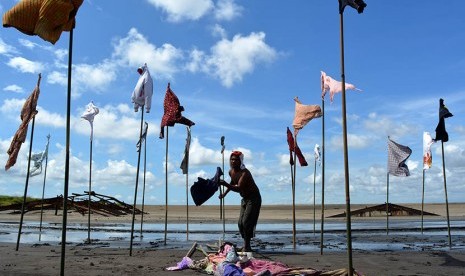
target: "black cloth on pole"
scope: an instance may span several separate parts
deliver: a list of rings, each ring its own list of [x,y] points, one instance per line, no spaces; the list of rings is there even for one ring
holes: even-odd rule
[[[198,181],[194,182],[190,189],[193,200],[196,206],[200,206],[213,196],[219,188],[219,184],[220,178],[223,174],[222,168],[217,167],[216,173],[214,177],[210,179],[204,179],[198,176]]]

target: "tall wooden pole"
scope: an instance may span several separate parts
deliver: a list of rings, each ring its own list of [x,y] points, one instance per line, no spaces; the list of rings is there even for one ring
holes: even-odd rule
[[[92,154],[93,138],[91,133],[90,144],[90,151],[89,170],[89,179],[88,202],[88,234],[87,243],[91,243],[90,231],[91,221],[91,196],[92,190],[91,186],[92,180]]]
[[[448,232],[448,236],[449,248],[453,247],[452,246],[451,240],[450,221],[449,213],[448,198],[446,180],[445,159],[444,154],[444,143],[441,139],[442,153],[443,172],[444,186],[445,196],[446,210],[447,220]]]
[[[67,105],[66,128],[66,145],[65,168],[64,184],[63,203],[62,233],[61,248],[61,256],[60,275],[64,276],[65,266],[65,258],[67,222],[68,201],[69,179],[69,170],[70,148],[70,129],[71,107],[71,90],[72,68],[73,31],[74,27],[70,31],[68,59],[68,72],[67,95]]]
[[[43,216],[43,204],[45,189],[46,178],[48,162],[48,151],[50,136],[48,133],[47,138],[46,154],[45,159],[45,165],[44,176],[42,193],[41,202],[41,210],[39,230],[39,242],[41,239],[41,235]]]
[[[142,198],[141,217],[140,236],[142,239],[143,235],[143,231],[144,215],[145,199],[146,181],[146,148],[147,134],[146,132],[146,136],[144,139],[144,164],[143,183],[143,193]],[[146,125],[147,127],[146,131],[148,132],[148,125]]]
[[[389,172],[387,172],[387,185],[386,202],[386,233],[388,236],[389,232]]]
[[[421,213],[421,232],[423,235],[423,228],[424,212],[424,199],[425,183],[425,169],[423,169],[423,173],[422,194]]]
[[[321,157],[322,169],[322,188],[321,194],[322,192],[321,217],[321,221],[320,242],[320,255],[323,255],[323,251],[324,243],[323,245],[324,227],[324,221],[325,199],[324,195],[325,185],[325,122],[324,99],[322,99],[322,144],[321,151],[322,153]]]
[[[295,204],[295,200],[296,172],[296,164],[297,166],[296,153],[297,137],[295,134],[295,130],[294,132],[294,165],[293,170],[292,189],[292,208],[293,228],[293,248],[296,249],[296,215]]]
[[[35,114],[32,119],[31,131],[30,140],[29,154],[27,170],[26,180],[23,198],[20,220],[17,239],[16,247],[16,251],[18,251],[19,247],[20,240],[21,234],[24,215],[26,202],[28,186],[30,173],[30,166],[32,150],[34,132],[35,118]]]
[[[344,56],[344,40],[343,17],[343,13],[340,13],[340,27],[341,61],[341,68],[342,90],[342,111],[343,133],[344,159],[345,183],[346,207],[347,248],[348,260],[348,275],[353,275],[352,249],[351,226],[351,214],[349,182],[349,175],[348,152],[347,132],[346,109],[346,91],[345,87]]]
[[[314,163],[314,169],[313,186],[313,235],[315,235],[315,227],[316,213],[315,209],[316,199],[315,201],[316,193],[316,174],[316,165],[317,161],[315,158]]]
[[[139,148],[138,155],[138,159],[136,175],[136,181],[135,185],[134,198],[132,216],[131,230],[130,241],[130,250],[129,255],[132,256],[132,251],[134,235],[135,214],[136,205],[137,201],[137,194],[139,177],[140,161],[141,152],[141,148]],[[143,127],[144,110],[144,106],[142,106],[141,109],[141,113],[140,132],[139,139],[142,139]]]
[[[168,244],[167,243],[167,230],[168,210],[168,150],[169,142],[168,144],[169,134],[169,128],[167,125],[166,130],[166,141],[165,160],[165,219],[164,238],[164,245]]]
[[[223,241],[225,238],[225,219],[226,221],[225,214],[225,197],[222,197],[221,199],[222,213],[221,218],[222,216],[223,228]],[[222,178],[224,181],[224,173],[225,175],[224,168],[224,152],[225,148],[224,141],[225,137],[223,135],[220,139],[220,143],[222,147],[221,151],[222,155],[222,169],[223,173]],[[220,186],[220,191],[223,195],[224,191],[224,186]]]

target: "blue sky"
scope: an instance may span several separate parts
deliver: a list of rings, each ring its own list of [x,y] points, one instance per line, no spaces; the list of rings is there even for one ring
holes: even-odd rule
[[[154,80],[154,92],[151,112],[143,116],[149,125],[147,148],[146,204],[165,204],[165,162],[166,140],[158,139],[159,127],[163,113],[163,101],[168,81],[185,109],[183,115],[193,121],[189,181],[189,186],[199,177],[210,178],[222,163],[220,137],[225,136],[227,171],[230,150],[243,150],[246,163],[261,190],[264,204],[292,204],[292,198],[288,147],[286,140],[286,127],[291,127],[294,114],[294,97],[298,96],[303,104],[321,104],[320,70],[337,80],[341,80],[338,0],[316,0],[277,1],[197,0],[162,0],[108,1],[85,0],[78,12],[74,31],[71,116],[70,193],[82,193],[88,189],[90,125],[80,117],[90,100],[101,110],[94,122],[92,188],[98,193],[113,196],[132,204],[134,192],[137,163],[136,143],[138,139],[141,113],[134,112],[130,98],[138,77],[136,68],[146,62]],[[464,1],[454,0],[438,6],[437,1],[366,1],[368,5],[363,15],[348,7],[344,13],[345,73],[347,82],[355,84],[362,92],[346,91],[351,203],[382,204],[386,197],[387,137],[414,150],[407,163],[412,174],[408,177],[390,177],[390,203],[421,202],[422,180],[422,139],[424,130],[433,134],[438,121],[438,102],[441,97],[454,116],[445,120],[450,141],[444,144],[449,202],[463,202],[465,187],[465,81],[465,34]],[[41,90],[34,132],[33,152],[43,151],[49,132],[51,136],[45,196],[52,197],[63,193],[65,152],[67,69],[69,33],[64,32],[55,46],[36,36],[27,36],[12,28],[0,28],[0,163],[5,165],[10,142],[20,123],[19,114],[23,103],[35,86],[38,74],[42,73]],[[333,103],[325,102],[326,152],[325,203],[345,203],[342,134],[341,94],[337,94]],[[298,142],[309,164],[308,168],[297,166],[296,203],[313,204],[314,145],[321,144],[321,119],[314,119],[299,132]],[[185,125],[169,127],[168,184],[169,204],[186,204],[186,180],[179,167],[183,156],[186,134]],[[0,195],[22,195],[24,191],[30,136],[22,146],[16,165],[7,171],[0,170]],[[440,143],[433,145],[433,167],[425,173],[425,202],[445,202]],[[28,196],[41,197],[44,174],[30,178]],[[321,167],[316,166],[316,203],[321,202]],[[0,4],[2,15],[18,1],[4,0]],[[229,194],[225,204],[239,204],[240,198],[237,194]],[[218,204],[215,196],[205,204]],[[140,180],[138,198],[141,203],[142,189]]]

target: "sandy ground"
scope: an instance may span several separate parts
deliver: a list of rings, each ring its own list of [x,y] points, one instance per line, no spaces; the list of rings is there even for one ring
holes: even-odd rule
[[[357,271],[366,275],[465,275],[465,246],[448,248],[447,237],[425,235],[411,236],[378,234],[363,238],[382,243],[402,243],[413,247],[426,241],[444,245],[417,250],[403,249],[397,250],[353,250],[352,254],[353,266]],[[178,247],[172,248],[160,247],[156,244],[134,248],[131,257],[126,246],[118,247],[92,246],[84,244],[67,244],[65,254],[65,275],[201,275],[202,273],[189,269],[181,271],[166,271],[165,268],[176,265],[186,254],[190,247]],[[61,244],[21,244],[19,250],[15,251],[16,243],[0,243],[0,275],[59,275],[61,262]],[[266,250],[258,249],[254,254],[255,258],[277,261],[292,267],[312,268],[321,271],[331,271],[348,267],[348,253],[344,250],[326,251],[321,256],[320,252],[305,252],[298,250]],[[263,206],[259,223],[292,223],[292,206]],[[219,208],[215,206],[189,206],[189,223],[219,222]],[[164,221],[165,206],[144,206],[144,222],[149,223],[160,223]],[[168,222],[186,222],[186,206],[168,206]],[[449,204],[450,220],[465,221],[465,204]],[[313,220],[313,206],[296,206],[296,218],[298,222]],[[424,210],[441,216],[431,218],[441,221],[446,220],[446,207],[442,204],[427,204]],[[100,223],[121,222],[131,222],[132,215],[121,217],[107,217],[94,215],[91,221]],[[325,209],[325,217],[345,212],[345,205],[327,205]],[[226,217],[228,221],[235,222],[238,214],[238,206],[226,206]],[[0,222],[19,221],[19,215],[0,211]],[[68,222],[87,222],[87,217],[71,211],[68,216]],[[44,216],[44,221],[61,223],[62,218],[49,210]],[[24,221],[37,221],[41,217],[36,211],[24,215]],[[453,238],[453,244],[465,244],[462,236]],[[285,244],[293,243],[288,236],[284,236],[278,242]],[[317,205],[315,214],[317,221],[321,219],[321,211]],[[196,259],[204,258],[198,250],[191,258]],[[420,204],[401,204],[410,207],[420,209]],[[365,207],[365,205],[352,205],[351,210]],[[367,218],[352,218],[352,221],[359,221]],[[373,219],[386,219],[380,214]],[[306,243],[300,237],[299,244]]]

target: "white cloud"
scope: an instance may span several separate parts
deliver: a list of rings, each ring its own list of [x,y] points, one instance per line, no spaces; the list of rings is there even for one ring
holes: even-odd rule
[[[13,84],[14,85],[9,85],[4,88],[3,90],[5,91],[9,91],[17,93],[23,93],[24,91],[25,90],[21,87],[17,85]]]
[[[212,0],[178,0],[174,1],[170,0],[146,0],[151,4],[157,8],[161,9],[166,13],[168,17],[168,21],[174,22],[178,22],[186,20],[197,20],[204,16],[211,10],[215,7]]]
[[[208,56],[195,50],[191,55],[194,59],[189,65],[190,70],[198,69],[221,80],[222,84],[226,87],[232,87],[234,83],[242,81],[243,75],[253,72],[256,66],[261,63],[269,63],[275,60],[277,56],[277,52],[265,42],[265,33],[261,32],[257,33],[252,33],[248,36],[235,35],[232,40],[224,38],[211,48],[211,54]],[[194,61],[198,61],[198,64],[193,64]]]
[[[148,42],[148,40],[133,27],[128,33],[128,35],[114,43],[114,51],[113,56],[121,66],[129,66],[137,68],[147,62],[150,71],[155,78],[161,76],[171,79],[175,73],[179,70],[176,64],[177,60],[182,59],[182,51],[169,44],[164,44],[158,48],[154,45]]]
[[[6,55],[17,52],[16,51],[16,49],[14,47],[7,44],[0,38],[0,54]]]
[[[20,44],[25,47],[29,49],[33,49],[37,44],[36,44],[29,40],[20,38],[19,41]]]
[[[41,73],[45,68],[45,67],[42,63],[38,62],[31,61],[22,57],[13,57],[15,58],[11,58],[7,64],[7,65],[24,73]]]
[[[64,86],[68,85],[67,84],[67,75],[63,73],[57,71],[53,71],[47,75],[47,82],[51,84],[58,84]]]
[[[218,20],[231,20],[241,15],[243,8],[235,3],[234,0],[219,0],[216,7],[215,12],[214,10],[215,18]]]

